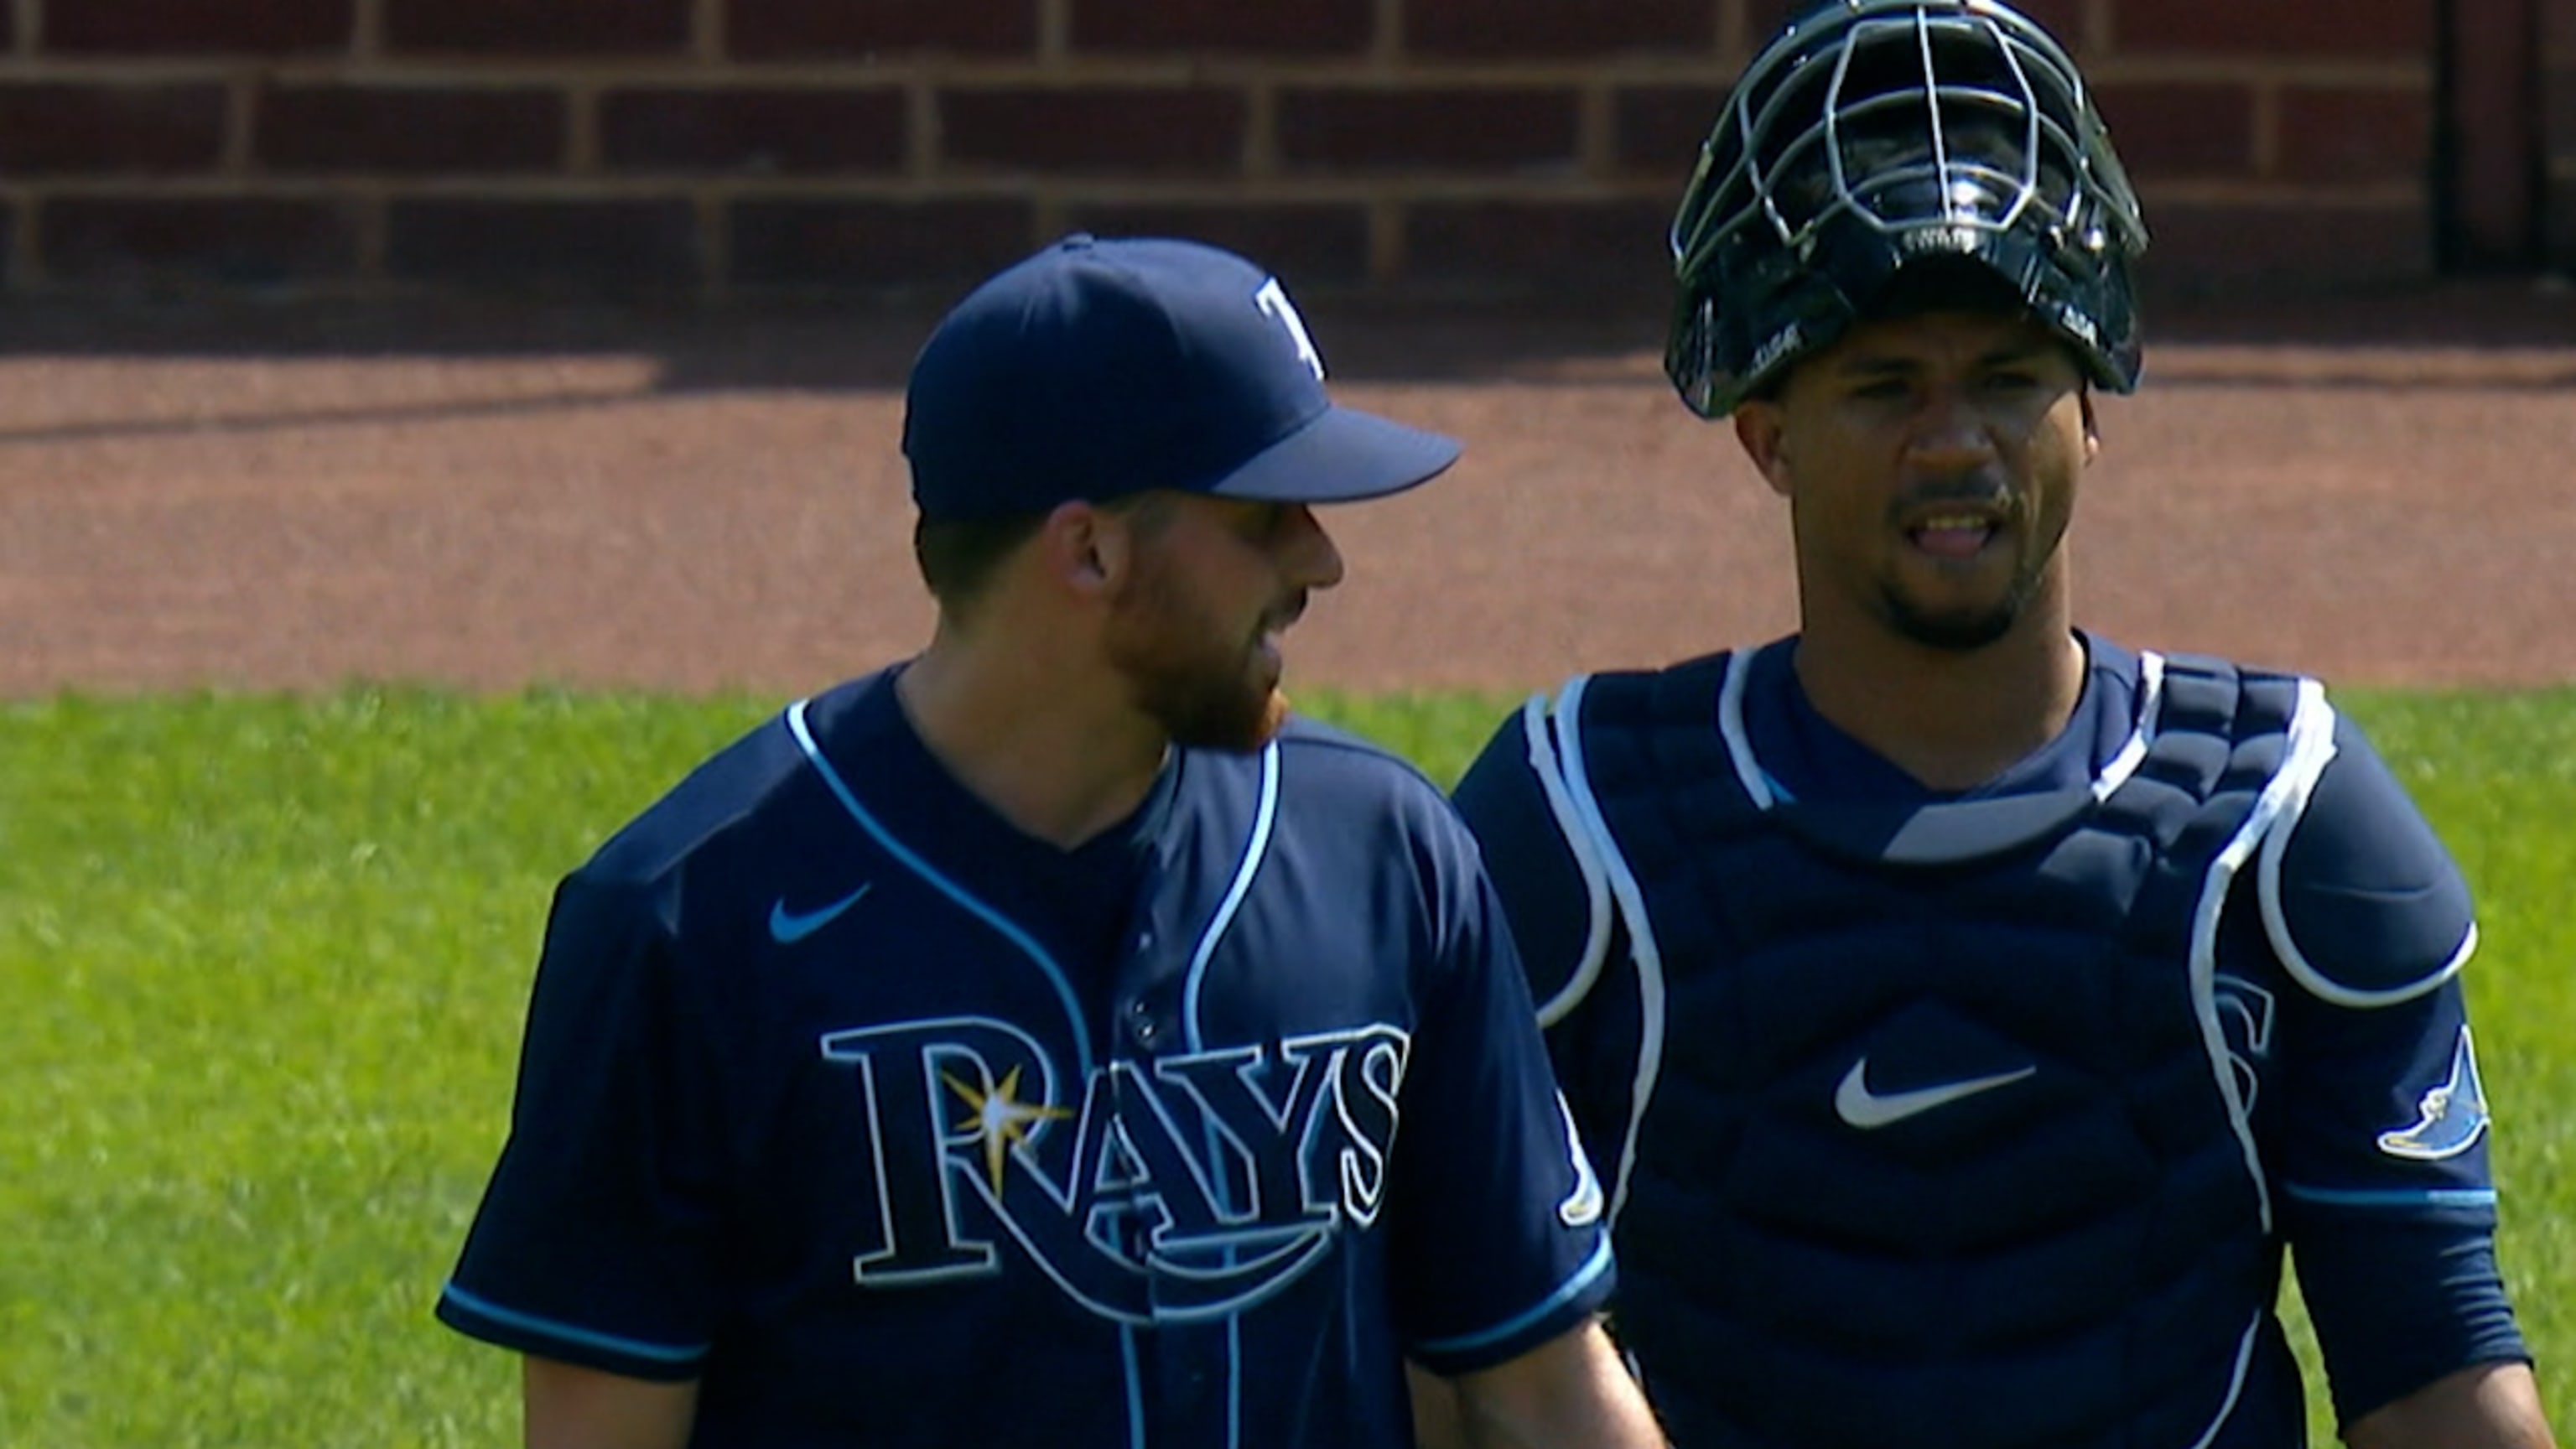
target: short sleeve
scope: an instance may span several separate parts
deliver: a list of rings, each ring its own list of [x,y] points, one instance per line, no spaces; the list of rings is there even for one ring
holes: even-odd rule
[[[1399,1096],[1399,1122],[1389,1201],[1397,1316],[1411,1354],[1434,1372],[1453,1375],[1503,1363],[1581,1324],[1606,1302],[1613,1278],[1601,1191],[1558,1094],[1500,907],[1462,833],[1441,910],[1438,968],[1429,978]]]
[[[2320,1212],[2355,1209],[2484,1224],[2492,1221],[2493,1196],[2487,1163],[2488,1110],[2457,974],[2475,940],[2468,891],[2447,852],[2377,754],[2347,724],[2281,859],[2266,934],[2292,981],[2281,1002],[2276,1063],[2264,1076],[2280,1088],[2269,1114],[2278,1143],[2279,1178],[2293,1203]]]
[[[2268,946],[2286,975],[2255,1108],[2271,1162],[2282,1231],[2289,1242],[2340,1415],[2346,1422],[2465,1366],[2528,1356],[2495,1265],[2497,1196],[2488,1163],[2492,1114],[2458,974],[2476,940],[2469,891],[2448,852],[2358,729],[2342,721],[2333,758],[2281,856],[2263,942],[2237,937],[2238,958]]]
[[[719,1149],[707,1055],[693,1037],[699,1021],[683,1000],[674,953],[644,890],[574,875],[557,891],[531,1001],[509,1134],[437,1314],[449,1327],[502,1346],[634,1377],[676,1381],[696,1377],[711,1336]]]

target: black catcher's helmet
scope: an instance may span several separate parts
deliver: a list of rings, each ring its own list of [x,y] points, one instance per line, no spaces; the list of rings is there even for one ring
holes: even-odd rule
[[[1997,0],[1829,0],[1800,12],[1748,65],[1704,147],[1671,231],[1679,295],[1665,365],[1686,403],[1703,417],[1724,417],[1804,354],[1829,344],[1870,307],[1904,264],[1947,255],[1981,262],[2071,347],[2097,385],[2121,393],[2134,387],[2140,364],[2130,266],[2148,240],[2135,196],[2074,62],[2041,27]]]

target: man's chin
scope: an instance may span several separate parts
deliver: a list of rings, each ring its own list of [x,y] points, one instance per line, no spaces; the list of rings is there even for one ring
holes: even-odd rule
[[[1886,622],[1896,633],[1915,644],[1948,652],[1973,652],[1997,643],[2011,632],[2022,611],[2022,600],[2018,596],[1981,608],[1932,610],[1916,607],[1899,596],[1887,599]]]
[[[1262,748],[1283,728],[1292,710],[1286,696],[1274,687],[1256,703],[1245,699],[1229,705],[1223,710],[1198,709],[1181,718],[1165,718],[1164,726],[1174,742],[1185,747],[1247,753]]]

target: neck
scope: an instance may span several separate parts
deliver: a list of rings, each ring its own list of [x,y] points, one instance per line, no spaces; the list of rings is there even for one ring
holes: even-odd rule
[[[1932,648],[1876,627],[1802,632],[1794,661],[1800,685],[1821,716],[1934,791],[1958,791],[1981,785],[2047,744],[2065,728],[2081,698],[2087,658],[2062,609],[2036,608],[2003,638],[1981,649],[1964,652]]]
[[[1115,681],[1081,674],[1062,665],[1066,652],[1025,642],[965,638],[943,624],[930,646],[905,669],[895,683],[906,716],[932,754],[973,794],[1024,833],[1069,851],[1128,817],[1148,794],[1169,750],[1169,740],[1115,692]]]

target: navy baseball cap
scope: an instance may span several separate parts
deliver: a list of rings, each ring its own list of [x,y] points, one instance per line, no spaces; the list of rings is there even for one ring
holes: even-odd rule
[[[1242,257],[1205,244],[1168,238],[1101,239],[1075,233],[987,280],[943,319],[917,356],[910,375],[903,442],[918,508],[929,519],[963,519],[1045,512],[1068,500],[1103,500],[1155,488],[1278,502],[1327,503],[1382,496],[1425,482],[1456,461],[1456,441],[1330,402],[1313,341],[1278,280]]]

